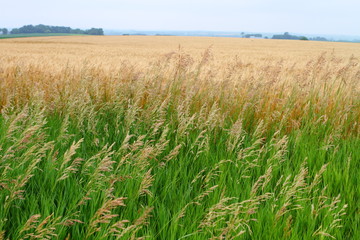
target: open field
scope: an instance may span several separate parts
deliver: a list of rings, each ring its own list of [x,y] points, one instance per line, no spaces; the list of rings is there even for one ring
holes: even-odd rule
[[[360,154],[360,44],[300,41],[241,39],[229,38],[117,36],[59,36],[0,40],[0,239],[316,239],[360,239],[360,185],[359,178]]]
[[[325,52],[336,57],[345,58],[349,58],[352,54],[356,57],[360,57],[360,51],[359,44],[355,43],[345,43],[302,41],[251,39],[227,38],[195,37],[138,36],[76,36],[72,37],[43,37],[20,39],[5,39],[0,42],[0,48],[3,55],[12,56],[11,63],[15,60],[20,63],[23,62],[28,63],[27,58],[32,58],[34,63],[40,64],[43,62],[54,67],[58,66],[62,67],[66,64],[74,65],[76,66],[85,62],[89,62],[94,65],[100,65],[117,68],[122,61],[144,65],[154,61],[158,61],[161,56],[178,51],[179,46],[188,54],[189,54],[198,61],[205,49],[211,47],[214,58],[211,64],[220,67],[224,67],[219,63],[227,63],[236,60],[247,61],[245,62],[261,64],[265,66],[270,62],[281,61],[289,65],[296,64],[302,66],[311,60]]]

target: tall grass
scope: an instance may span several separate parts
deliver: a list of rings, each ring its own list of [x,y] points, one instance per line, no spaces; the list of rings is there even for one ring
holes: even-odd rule
[[[360,156],[360,97],[359,93],[360,71],[358,58],[339,59],[330,54],[324,54],[311,61],[304,67],[289,66],[282,62],[270,62],[267,67],[235,60],[218,68],[209,67],[214,60],[210,50],[205,51],[201,60],[195,60],[182,50],[164,56],[147,69],[122,63],[116,71],[105,71],[99,67],[80,66],[76,68],[64,67],[60,72],[52,73],[37,64],[0,66],[0,239],[327,239],[360,239],[359,199],[360,187],[358,176]]]

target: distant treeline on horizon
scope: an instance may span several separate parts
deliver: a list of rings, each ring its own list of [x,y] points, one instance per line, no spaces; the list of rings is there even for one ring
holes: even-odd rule
[[[38,25],[26,25],[22,27],[18,28],[15,28],[10,31],[10,34],[16,34],[37,33],[56,33],[75,34],[79,34],[98,35],[104,35],[104,32],[102,28],[93,28],[85,30],[79,29],[80,28],[74,29],[70,28],[72,27],[58,26],[51,26],[40,24]]]
[[[0,35],[15,34],[75,34],[98,35],[104,35],[104,32],[102,28],[93,28],[85,30],[79,29],[80,28],[72,29],[71,27],[59,26],[52,26],[41,24],[37,25],[25,25],[19,28],[14,28],[10,31],[6,28],[0,28]],[[283,34],[276,34],[272,36],[263,36],[263,34],[257,33],[250,33],[240,32],[242,33],[232,35],[232,37],[251,38],[275,39],[298,40],[324,41],[328,41],[328,39],[321,37],[311,37],[292,35],[287,32]],[[170,34],[162,33],[163,34],[156,33],[140,32],[136,33],[123,33],[120,35],[140,35],[147,36],[145,35],[166,36],[173,36],[170,32]],[[193,35],[184,35],[187,36],[216,36],[221,37],[224,35],[215,35],[211,34],[205,35],[200,35],[197,34]],[[174,36],[183,36],[182,34],[175,34]],[[112,35],[117,35],[115,34],[109,34]]]
[[[302,36],[291,35],[287,32],[286,32],[282,35],[273,35],[272,39],[279,39],[296,40],[305,40],[322,41],[329,41],[326,38],[322,37],[306,38],[308,37]]]

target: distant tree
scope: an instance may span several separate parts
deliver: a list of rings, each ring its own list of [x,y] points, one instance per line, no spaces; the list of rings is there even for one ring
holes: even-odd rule
[[[85,31],[85,34],[94,35],[104,35],[103,29],[101,28],[92,28],[90,29]]]
[[[70,32],[70,33],[75,34],[85,34],[85,31],[77,28],[78,29],[72,29]]]
[[[13,34],[19,34],[20,32],[18,28],[15,28],[11,30],[10,33]]]
[[[306,41],[310,39],[306,38],[308,37],[302,36],[298,39],[301,40],[305,40]]]
[[[32,25],[26,25],[20,28],[19,29],[19,33],[38,33],[38,30]]]
[[[36,28],[38,33],[51,33],[52,31],[51,32],[51,27],[46,25],[41,24],[34,27]]]
[[[52,33],[71,33],[71,29],[70,27],[58,26],[51,26],[50,28]]]
[[[8,29],[6,28],[4,28],[0,30],[1,31],[3,35],[7,35],[8,33]]]
[[[26,33],[62,33],[71,34],[69,33],[75,34],[79,34],[100,35],[104,35],[103,29],[101,28],[92,28],[88,30],[75,29],[69,28],[71,27],[59,26],[51,26],[40,24],[35,26],[31,25],[26,25],[22,27],[18,28],[12,29],[11,33],[13,34]]]
[[[260,38],[262,37],[262,34],[247,34],[246,33],[245,38],[249,38],[253,37]]]
[[[313,37],[315,38],[310,38],[310,40],[317,41],[327,41],[329,40],[323,37]]]
[[[272,39],[283,39],[298,40],[306,40],[301,38],[306,38],[307,41],[307,38],[303,36],[290,35],[288,32],[286,32],[282,35],[273,35]]]

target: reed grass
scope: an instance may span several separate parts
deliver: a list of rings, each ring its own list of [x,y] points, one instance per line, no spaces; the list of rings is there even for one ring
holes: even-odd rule
[[[36,64],[0,64],[0,239],[328,239],[360,239],[359,197],[360,127],[360,77],[359,58],[339,58],[327,52],[310,60],[301,68],[273,60],[266,66],[234,60],[218,68],[212,67],[216,59],[209,48],[196,60],[183,49],[160,57],[147,68],[123,62],[117,70],[108,71],[96,66],[80,65],[76,67],[66,66],[54,72]]]

